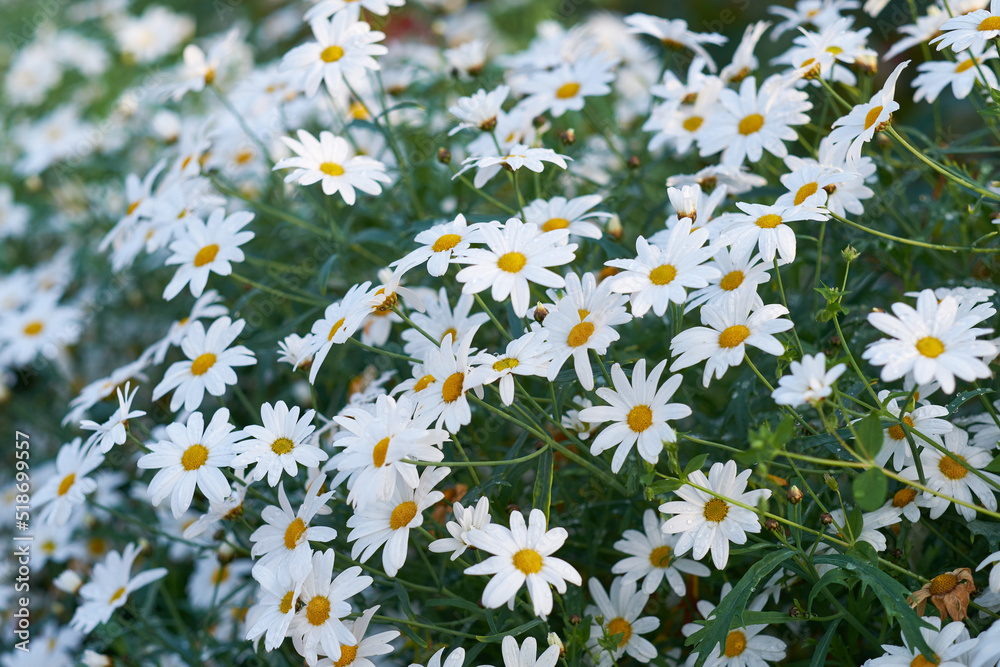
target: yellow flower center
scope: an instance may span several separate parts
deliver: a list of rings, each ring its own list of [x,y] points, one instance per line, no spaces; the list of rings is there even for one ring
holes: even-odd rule
[[[328,341],[332,340],[333,338],[345,322],[345,318],[340,318],[331,328],[328,337]]]
[[[723,521],[728,514],[729,508],[728,504],[719,498],[711,498],[705,505],[703,511],[703,515],[706,520],[717,523]]]
[[[557,89],[555,96],[559,99],[568,99],[576,96],[581,88],[580,84],[575,82],[570,82],[564,84]]]
[[[421,391],[430,385],[436,379],[430,375],[425,375],[417,381],[413,388],[413,392],[417,392]]]
[[[818,190],[818,184],[814,182],[808,183],[799,188],[796,194],[793,202],[796,206],[800,205],[809,197],[815,194]]]
[[[878,118],[883,110],[883,106],[877,106],[870,109],[865,118],[864,130],[870,129],[876,122]]]
[[[63,479],[58,488],[57,493],[60,497],[61,496],[65,495],[70,489],[73,485],[75,481],[75,473],[71,473]]]
[[[124,595],[126,591],[125,587],[119,587],[110,598],[108,604],[112,605]]]
[[[216,244],[210,244],[200,249],[194,259],[194,267],[201,267],[212,262],[216,257],[220,247]]]
[[[403,502],[394,508],[390,517],[390,528],[394,531],[406,526],[413,520],[417,513],[417,505],[413,500]]]
[[[935,577],[930,581],[929,592],[933,595],[941,595],[949,593],[957,587],[959,580],[954,574],[946,573]]]
[[[910,667],[936,667],[941,664],[937,654],[934,654],[933,659],[929,660],[919,653],[910,663]]]
[[[316,596],[311,599],[306,607],[306,616],[309,623],[314,626],[321,626],[329,619],[331,605],[329,599],[324,596]]]
[[[30,336],[34,336],[38,334],[43,330],[44,326],[41,321],[32,321],[24,327],[23,331],[26,335]]]
[[[301,541],[307,529],[305,522],[301,518],[297,517],[290,523],[285,532],[284,537],[284,542],[286,549],[293,550]]]
[[[995,31],[1000,30],[1000,17],[996,16],[989,16],[980,23],[978,27],[978,31]]]
[[[335,62],[342,58],[344,54],[344,50],[340,47],[336,45],[332,45],[323,49],[320,55],[321,60],[326,63],[330,63]]]
[[[893,440],[900,441],[905,440],[905,431],[902,425],[896,424],[888,429],[888,434]],[[912,428],[914,424],[912,419],[909,415],[905,415],[902,420],[906,425]]]
[[[280,437],[273,441],[271,446],[272,452],[280,456],[281,455],[287,454],[292,451],[294,447],[294,443],[291,439],[284,437]]]
[[[703,118],[699,116],[691,116],[683,121],[682,125],[685,130],[692,133],[696,131],[700,128],[703,123]]]
[[[779,215],[773,214],[765,214],[758,219],[755,223],[759,228],[766,229],[771,229],[775,228],[783,223],[783,219]]]
[[[739,270],[734,270],[724,276],[721,281],[720,284],[721,289],[728,291],[732,291],[741,286],[744,280],[745,276],[743,272]]]
[[[542,568],[542,557],[538,552],[532,549],[526,548],[520,550],[514,554],[512,558],[514,567],[526,575],[538,573]]]
[[[672,548],[668,546],[665,545],[654,548],[650,553],[649,558],[650,562],[654,567],[663,568],[667,567],[672,557]]]
[[[502,359],[494,363],[492,367],[494,371],[501,372],[510,369],[516,368],[519,364],[519,360],[515,358],[511,357]]]
[[[384,465],[388,447],[390,442],[390,437],[385,437],[378,442],[374,447],[372,456],[373,458],[373,464],[377,467],[381,467]]]
[[[127,208],[126,216],[132,215],[137,208],[141,203],[143,199],[138,199],[137,201],[131,202]]]
[[[279,610],[281,614],[286,614],[292,609],[294,598],[294,590],[289,590],[282,598],[279,604]]]
[[[438,342],[443,342],[446,337],[450,334],[454,343],[457,338],[457,331],[453,326],[444,331],[440,337]]]
[[[498,268],[509,273],[518,273],[525,266],[527,258],[520,252],[513,251],[505,254],[500,257],[497,262]]]
[[[903,508],[913,502],[917,495],[917,491],[912,488],[905,488],[896,492],[893,497],[892,506],[898,508]]]
[[[341,645],[341,658],[334,663],[334,667],[346,667],[354,661],[357,655],[358,648],[354,645]]]
[[[647,405],[637,405],[631,408],[627,416],[627,423],[630,429],[637,433],[641,433],[650,427],[652,423],[652,411]]]
[[[652,284],[659,286],[666,285],[673,281],[677,275],[677,270],[673,265],[667,264],[659,266],[650,271],[649,278]]]
[[[949,455],[941,458],[939,462],[939,469],[944,476],[951,480],[956,480],[964,478],[968,474],[968,470],[955,459],[960,459],[964,462],[965,458],[958,455]]]
[[[343,175],[345,171],[341,165],[331,162],[322,162],[319,167],[320,171],[329,176],[333,176],[334,177]]]
[[[568,219],[555,217],[548,220],[542,225],[542,231],[547,232],[555,230],[567,228],[571,222]]]
[[[745,117],[739,122],[738,131],[745,136],[758,132],[762,127],[764,123],[764,118],[761,114],[754,113]]]
[[[613,636],[621,634],[622,637],[617,646],[621,647],[625,646],[628,642],[632,634],[631,624],[622,617],[615,617],[609,623],[607,629],[609,635]]]
[[[200,376],[204,374],[216,363],[216,355],[212,353],[203,353],[194,360],[191,365],[191,375]]]
[[[826,51],[834,55],[839,55],[843,53],[843,48],[836,46],[831,46],[826,48]]]
[[[724,655],[729,658],[735,657],[740,655],[745,651],[747,644],[747,640],[745,634],[739,630],[735,630],[730,632],[727,636],[724,649]]]
[[[926,357],[935,358],[941,355],[945,350],[944,344],[937,338],[932,336],[928,336],[922,338],[916,342],[916,348],[919,353]]]
[[[751,333],[748,327],[741,325],[732,325],[721,332],[719,336],[718,343],[720,347],[729,349],[734,348],[743,343],[744,340],[749,337]]]
[[[567,338],[567,344],[572,347],[578,347],[584,345],[595,331],[595,327],[593,323],[589,322],[582,322],[573,327],[570,331]]]
[[[460,372],[450,375],[444,382],[442,388],[442,398],[447,403],[452,403],[463,395],[464,374]]]
[[[203,466],[207,460],[209,452],[207,448],[200,444],[194,444],[186,449],[181,458],[181,464],[186,471],[196,470]]]
[[[432,252],[440,252],[452,250],[463,238],[459,235],[455,234],[444,234],[436,240],[432,246]]]
[[[968,70],[977,64],[977,60],[970,58],[958,64],[955,70],[955,73],[960,73],[964,72]]]

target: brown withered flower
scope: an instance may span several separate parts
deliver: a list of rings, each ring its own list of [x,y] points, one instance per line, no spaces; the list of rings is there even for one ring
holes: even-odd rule
[[[920,589],[914,592],[908,602],[920,615],[924,615],[926,605],[928,598],[937,609],[942,619],[947,615],[953,621],[961,621],[966,618],[970,595],[976,591],[970,568],[964,567],[937,576],[932,579]]]

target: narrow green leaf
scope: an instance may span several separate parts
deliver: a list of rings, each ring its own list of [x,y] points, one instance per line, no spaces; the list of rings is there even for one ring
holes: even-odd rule
[[[826,662],[826,658],[831,643],[841,619],[837,618],[827,628],[814,650],[812,659],[810,663],[810,667],[822,667]]]
[[[492,643],[501,642],[505,636],[518,636],[535,627],[543,623],[541,619],[537,618],[529,622],[508,630],[498,633],[476,637],[477,641],[481,642]]]

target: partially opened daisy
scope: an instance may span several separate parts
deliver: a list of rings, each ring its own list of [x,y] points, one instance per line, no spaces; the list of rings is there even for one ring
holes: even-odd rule
[[[667,424],[668,420],[677,420],[691,415],[691,409],[683,404],[669,402],[683,379],[680,375],[671,376],[662,386],[658,386],[660,377],[666,366],[666,359],[656,365],[646,378],[646,359],[640,359],[633,368],[630,382],[619,364],[614,364],[610,373],[615,388],[601,387],[596,390],[599,397],[610,405],[589,407],[580,412],[580,419],[591,424],[611,421],[611,425],[600,431],[591,445],[591,453],[595,456],[608,449],[616,448],[611,466],[613,472],[618,473],[634,445],[642,458],[652,464],[656,464],[665,442],[676,442],[676,432]]]
[[[738,474],[736,463],[731,460],[724,463],[714,463],[707,478],[699,469],[688,475],[688,480],[702,488],[686,484],[675,492],[683,500],[664,503],[659,508],[662,513],[675,515],[662,526],[665,533],[682,535],[676,545],[675,553],[680,556],[692,550],[694,559],[701,560],[710,550],[716,570],[725,569],[729,556],[730,542],[739,545],[747,543],[746,532],[757,533],[761,530],[758,514],[732,503],[736,502],[752,507],[772,495],[769,489],[745,490],[752,470],[746,470]]]
[[[154,402],[174,389],[170,404],[170,410],[176,412],[183,406],[185,410],[196,410],[201,404],[206,391],[213,396],[225,395],[227,385],[237,384],[237,376],[233,368],[257,364],[252,351],[242,345],[230,347],[245,326],[245,321],[241,319],[234,322],[228,317],[220,317],[212,323],[206,332],[201,322],[195,322],[181,343],[181,348],[188,360],[173,363],[167,370],[162,381],[154,388],[152,398]]]
[[[355,189],[371,195],[379,195],[382,191],[381,183],[389,183],[392,179],[386,172],[384,163],[367,156],[356,155],[346,139],[334,135],[328,131],[321,131],[318,140],[305,130],[298,130],[298,142],[288,137],[281,137],[285,144],[295,152],[296,156],[283,158],[274,166],[274,170],[293,168],[292,172],[285,177],[285,182],[297,182],[305,186],[320,182],[325,195],[339,194],[347,205],[354,205],[356,198]]]
[[[415,238],[415,242],[422,245],[390,265],[394,267],[398,265],[409,267],[414,267],[426,262],[427,270],[431,276],[439,277],[445,274],[450,263],[468,249],[471,244],[483,242],[477,223],[469,227],[463,214],[458,214],[453,221],[435,225],[429,229],[421,232]]]
[[[222,503],[231,492],[230,483],[220,469],[230,466],[233,456],[233,446],[242,436],[229,422],[230,414],[227,408],[217,410],[206,428],[203,415],[199,412],[192,413],[185,424],[177,422],[166,427],[166,439],[149,445],[150,452],[141,457],[137,464],[140,469],[156,469],[157,473],[149,484],[148,492],[153,505],[157,506],[169,496],[173,517],[178,518],[189,508],[196,488],[201,491],[210,502]]]
[[[596,221],[602,218],[610,218],[612,214],[590,210],[602,202],[603,198],[599,195],[585,195],[569,199],[559,196],[548,199],[536,199],[524,207],[524,221],[538,226],[539,234],[560,229],[567,229],[571,237],[601,238],[602,230]]]
[[[569,534],[562,528],[546,529],[546,518],[541,510],[532,508],[527,525],[522,513],[516,510],[510,514],[510,529],[492,523],[484,528],[469,531],[466,539],[470,545],[493,555],[482,562],[466,569],[464,573],[474,575],[487,574],[493,576],[483,592],[482,603],[489,608],[497,608],[504,604],[511,605],[520,588],[526,584],[535,614],[544,618],[552,611],[553,601],[550,584],[559,592],[565,594],[567,581],[579,586],[582,582],[580,575],[572,566],[552,554],[562,546]]]
[[[130,391],[130,383],[126,382],[123,395],[121,386],[116,388],[119,406],[104,424],[98,424],[90,420],[83,420],[80,425],[81,429],[95,431],[92,435],[88,437],[84,447],[96,446],[103,453],[107,453],[113,446],[123,444],[126,439],[126,426],[129,419],[134,419],[146,414],[145,411],[131,409],[131,405],[138,390],[138,386]]]
[[[110,551],[104,561],[95,565],[92,578],[79,589],[81,601],[70,623],[71,627],[88,634],[98,626],[109,621],[115,610],[125,605],[130,594],[143,587],[167,575],[167,568],[156,568],[144,571],[133,577],[131,571],[140,550],[137,545],[129,543],[122,552]]]
[[[885,381],[894,381],[911,372],[917,384],[928,384],[933,381],[939,382],[943,391],[949,394],[955,392],[956,378],[969,382],[992,376],[992,372],[982,359],[997,355],[997,347],[993,342],[978,339],[982,335],[991,333],[993,329],[973,328],[979,318],[957,317],[959,305],[956,299],[950,296],[938,301],[932,289],[925,289],[919,294],[915,309],[904,303],[894,303],[891,308],[894,315],[878,312],[868,314],[868,322],[893,338],[873,342],[861,356],[876,366],[882,366],[881,378]]]
[[[461,502],[455,502],[452,509],[455,520],[447,522],[446,528],[452,537],[439,539],[429,544],[428,549],[435,553],[444,553],[451,552],[450,560],[454,561],[463,554],[470,545],[467,539],[469,531],[476,529],[483,529],[491,523],[490,507],[488,497],[482,496],[474,507],[465,508]]]
[[[625,17],[624,21],[628,28],[628,32],[649,35],[659,39],[664,46],[671,49],[678,49],[687,48],[705,61],[712,72],[716,72],[716,66],[713,60],[703,45],[707,44],[720,45],[727,43],[727,38],[717,33],[699,33],[689,30],[687,22],[682,19],[670,20],[642,13],[635,13]]]
[[[788,373],[779,379],[778,386],[772,393],[772,397],[776,404],[796,407],[805,404],[816,406],[832,393],[834,383],[846,370],[846,364],[841,363],[828,370],[825,354],[821,353],[815,355],[804,355],[801,360],[791,362]]]
[[[704,305],[701,310],[701,320],[706,326],[692,327],[681,332],[671,340],[671,354],[676,357],[670,368],[671,373],[707,360],[702,382],[707,388],[714,374],[716,379],[721,378],[730,367],[739,365],[745,356],[747,344],[776,356],[784,353],[784,345],[773,335],[793,328],[792,321],[781,318],[789,312],[784,306],[773,304],[753,309],[755,294],[748,291],[733,295],[716,305]]]
[[[523,167],[538,174],[543,171],[545,162],[553,163],[562,168],[567,169],[566,160],[573,159],[557,153],[553,150],[548,148],[533,148],[523,144],[515,143],[509,147],[503,155],[472,156],[464,160],[462,169],[457,172],[453,178],[457,177],[472,168],[476,168],[477,172],[474,181],[474,187],[480,188],[505,166],[513,173]]]
[[[790,206],[766,205],[737,202],[737,206],[743,213],[733,213],[726,216],[730,223],[720,236],[720,242],[733,246],[733,251],[739,253],[750,251],[756,247],[764,261],[771,262],[778,256],[783,264],[794,261],[796,254],[796,234],[787,223],[797,221],[812,220],[816,221],[826,219],[826,215],[817,209],[804,206]]]
[[[384,39],[384,33],[372,30],[367,22],[361,21],[351,12],[337,12],[331,19],[315,18],[310,21],[310,27],[316,40],[296,47],[287,52],[282,60],[281,69],[302,74],[301,87],[309,98],[315,95],[321,82],[325,83],[331,94],[336,95],[344,89],[344,78],[354,79],[364,75],[366,71],[380,69],[374,57],[388,53],[386,47],[376,43]]]
[[[45,483],[34,493],[32,500],[41,521],[60,526],[68,522],[75,506],[83,504],[86,496],[97,488],[96,480],[87,476],[104,462],[105,457],[98,449],[91,447],[84,447],[81,438],[76,439],[61,446],[55,460],[55,470]]]
[[[654,631],[659,625],[659,620],[653,616],[641,616],[649,598],[649,593],[637,591],[635,582],[616,577],[612,582],[609,595],[596,577],[588,580],[588,588],[594,603],[586,608],[585,613],[593,619],[587,646],[598,655],[598,667],[610,667],[627,654],[638,662],[646,663],[657,656],[657,650],[651,642],[640,635]],[[621,635],[613,652],[600,646],[599,641],[606,637],[614,639]]]
[[[516,316],[523,317],[527,312],[530,299],[529,281],[548,287],[564,287],[565,280],[548,268],[569,263],[575,258],[576,244],[564,244],[569,232],[565,229],[539,234],[536,225],[523,222],[516,218],[510,218],[501,226],[495,223],[483,225],[480,229],[487,248],[468,248],[456,261],[467,265],[455,277],[463,286],[463,294],[476,294],[489,288],[494,300],[501,303],[509,297]]]
[[[872,140],[875,133],[886,127],[893,112],[899,109],[899,103],[894,100],[895,87],[902,70],[911,62],[907,60],[899,64],[889,76],[880,91],[873,96],[869,102],[854,106],[847,116],[835,120],[829,139],[836,151],[846,155],[848,160],[856,162],[860,159],[863,145]]]
[[[327,543],[336,538],[337,532],[334,528],[310,524],[316,516],[329,514],[331,510],[326,504],[333,496],[333,492],[320,493],[326,481],[325,475],[312,480],[305,497],[297,512],[293,510],[285,492],[283,483],[279,484],[278,491],[279,506],[269,505],[260,512],[264,523],[252,533],[249,539],[253,544],[251,556],[259,559],[254,565],[254,574],[265,569],[273,572],[287,571],[297,583],[304,581],[312,566],[312,551],[309,541]]]
[[[343,298],[327,307],[323,316],[312,325],[311,332],[313,339],[313,358],[309,378],[310,384],[314,384],[320,368],[333,346],[346,342],[357,330],[370,312],[369,304],[372,297],[371,282],[365,281],[350,288]]]
[[[642,593],[653,594],[665,579],[676,595],[683,597],[686,593],[686,586],[682,574],[704,577],[710,575],[710,570],[704,565],[689,559],[676,557],[674,550],[678,539],[676,535],[663,532],[664,521],[658,517],[654,510],[648,508],[643,515],[643,531],[629,529],[624,531],[622,539],[615,542],[614,549],[630,555],[616,563],[611,570],[613,574],[622,574],[624,582],[637,582],[642,579]]]
[[[964,99],[970,94],[978,81],[986,90],[999,88],[996,76],[986,61],[997,58],[997,52],[992,48],[984,54],[984,46],[978,45],[960,53],[956,61],[934,61],[922,63],[917,66],[918,75],[913,80],[913,86],[917,89],[914,95],[914,102],[925,99],[929,102],[935,101],[942,91],[950,85],[954,96],[959,99]]]
[[[973,46],[986,46],[991,41],[1000,36],[1000,0],[990,0],[989,9],[980,9],[958,16],[954,16],[943,23],[940,28],[941,34],[931,41],[939,51],[949,46],[956,54]]]
[[[309,469],[328,459],[328,454],[310,441],[310,436],[316,428],[312,423],[316,410],[308,410],[300,417],[300,409],[297,405],[289,409],[283,400],[272,405],[266,402],[260,407],[263,426],[251,425],[244,428],[243,433],[247,438],[236,445],[236,454],[231,464],[234,468],[254,464],[252,478],[256,481],[267,477],[268,484],[273,487],[277,484],[283,472],[291,476],[296,476],[299,464]]]
[[[188,220],[184,234],[168,246],[173,254],[164,263],[168,265],[180,265],[174,276],[164,289],[163,298],[171,301],[189,282],[192,295],[200,296],[204,290],[210,273],[226,276],[232,273],[232,262],[242,262],[246,256],[239,247],[254,238],[254,232],[241,231],[254,217],[253,213],[241,211],[227,215],[222,207],[211,211],[207,222],[191,216]]]

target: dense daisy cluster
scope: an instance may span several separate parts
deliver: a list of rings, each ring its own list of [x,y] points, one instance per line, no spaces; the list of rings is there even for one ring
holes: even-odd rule
[[[1000,149],[1000,0],[802,0],[726,8],[718,21],[683,3],[617,3],[594,13],[566,3],[367,0],[219,3],[181,10],[117,0],[85,0],[49,16],[30,2],[3,7],[18,28],[4,54],[0,230],[0,423],[18,439],[0,476],[0,537],[31,536],[30,602],[16,560],[0,569],[1,666],[305,664],[311,667],[542,667],[647,663],[664,667],[758,667],[781,664],[970,667],[1000,666],[1000,411],[995,374],[1000,185],[995,157]]]

